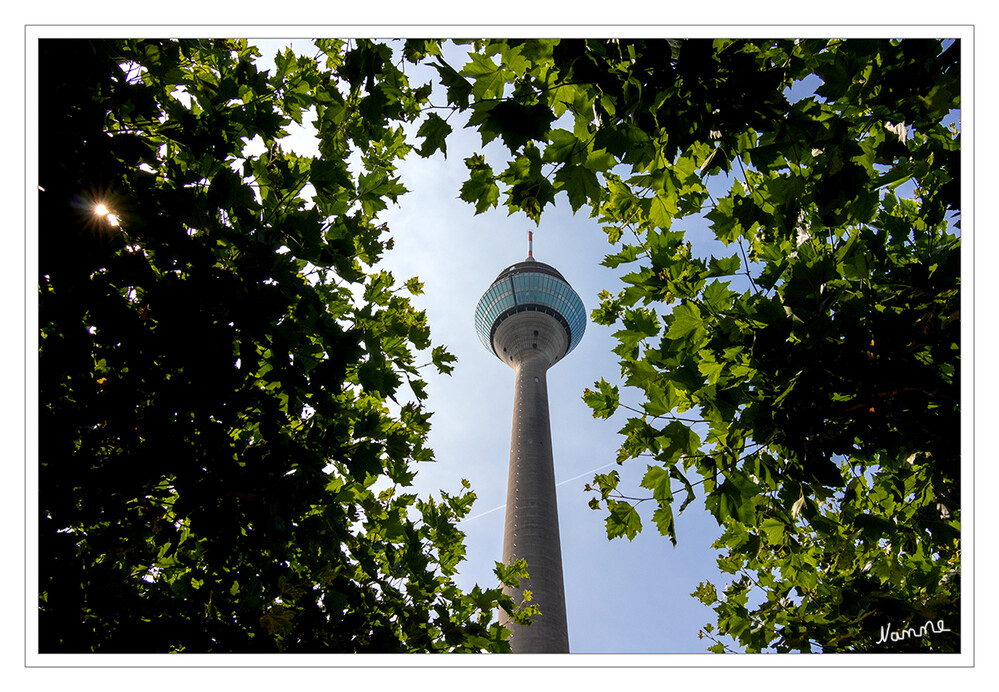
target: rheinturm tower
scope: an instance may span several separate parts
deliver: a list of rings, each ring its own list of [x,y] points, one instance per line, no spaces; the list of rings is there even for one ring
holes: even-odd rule
[[[526,259],[503,270],[480,299],[475,314],[475,326],[483,345],[516,372],[503,553],[504,564],[525,558],[530,576],[509,592],[518,603],[524,590],[529,590],[540,612],[529,626],[513,626],[511,645],[514,653],[565,653],[569,652],[546,378],[547,370],[578,346],[585,329],[585,310],[581,300],[561,274],[552,267],[534,259],[531,245]]]

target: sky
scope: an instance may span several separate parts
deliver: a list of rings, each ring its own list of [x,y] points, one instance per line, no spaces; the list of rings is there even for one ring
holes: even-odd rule
[[[467,173],[463,159],[480,152],[499,172],[510,154],[498,139],[483,148],[478,132],[458,126],[460,113],[450,121],[455,130],[447,142],[447,157],[439,152],[426,160],[413,153],[399,167],[400,180],[410,191],[378,216],[389,225],[395,246],[375,268],[390,270],[399,282],[417,275],[424,284],[424,294],[412,299],[416,308],[426,310],[433,344],[444,344],[458,360],[453,374],[446,376],[425,369],[429,409],[434,411],[429,439],[437,461],[417,464],[416,490],[422,494],[459,491],[461,479],[467,479],[478,500],[460,527],[466,535],[467,558],[455,580],[462,589],[495,587],[494,562],[501,560],[513,403],[514,372],[480,344],[472,320],[478,300],[502,269],[527,257],[527,230],[534,230],[534,256],[558,269],[578,293],[588,312],[598,305],[597,293],[621,289],[617,271],[599,265],[612,250],[599,224],[584,207],[574,215],[563,193],[544,214],[539,227],[521,213],[510,216],[503,205],[479,215],[457,196]],[[648,496],[639,486],[649,459],[635,459],[618,466],[615,461],[627,412],[622,409],[608,420],[594,419],[582,399],[583,390],[602,378],[622,387],[622,402],[639,402],[623,388],[612,335],[617,328],[588,323],[581,344],[547,373],[570,652],[592,654],[704,653],[712,641],[697,637],[705,622],[714,622],[714,612],[689,595],[705,579],[720,587],[728,582],[715,566],[716,551],[709,547],[722,531],[697,498],[676,521],[677,547],[658,533],[650,518],[654,507],[639,506],[645,528],[634,540],[606,538],[605,510],[590,510],[584,487],[595,474],[618,470],[625,495]],[[675,225],[690,231],[695,253],[704,255],[719,245],[704,223]],[[311,44],[303,40],[256,41],[266,59],[287,44],[301,54],[313,55]],[[295,135],[284,146],[303,155],[317,155],[312,139]],[[437,72],[420,73],[408,64],[405,71],[413,84],[431,81]],[[447,59],[455,68],[465,64],[457,51]],[[445,105],[444,97],[436,91],[430,102]]]

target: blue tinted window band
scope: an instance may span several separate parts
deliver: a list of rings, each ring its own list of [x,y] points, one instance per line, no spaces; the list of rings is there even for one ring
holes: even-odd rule
[[[566,353],[571,352],[580,342],[585,330],[586,317],[585,308],[576,293],[557,270],[543,263],[535,261],[526,261],[509,267],[503,271],[481,297],[475,313],[476,327],[480,340],[487,349],[494,351],[492,341],[498,324],[513,314],[527,310],[541,311],[553,316],[562,324],[570,338]]]

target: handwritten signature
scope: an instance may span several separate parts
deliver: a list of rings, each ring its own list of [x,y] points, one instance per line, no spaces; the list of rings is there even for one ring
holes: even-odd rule
[[[910,638],[921,638],[930,633],[937,634],[952,631],[944,626],[944,621],[941,619],[935,622],[928,620],[925,624],[918,628],[909,627],[900,631],[891,631],[891,625],[880,628],[880,639],[875,643],[880,644],[890,641],[897,642]]]

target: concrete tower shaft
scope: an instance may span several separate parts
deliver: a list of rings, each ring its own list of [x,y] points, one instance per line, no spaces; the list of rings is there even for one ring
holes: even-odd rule
[[[508,591],[518,603],[527,589],[541,612],[527,628],[514,625],[511,646],[515,653],[565,653],[569,652],[546,378],[547,370],[576,347],[585,329],[585,310],[579,297],[558,271],[528,256],[526,260],[503,270],[480,300],[475,313],[476,329],[484,345],[516,372],[503,555],[505,563],[525,558],[530,576],[517,589]]]
[[[541,611],[528,627],[513,626],[511,646],[514,653],[569,653],[569,648],[550,425],[546,375],[549,364],[545,356],[535,351],[522,353],[513,363],[516,375],[503,550],[503,563],[509,564],[519,559],[526,559],[529,577],[521,581],[519,588],[506,590],[519,603],[525,590],[531,591],[533,601]]]

